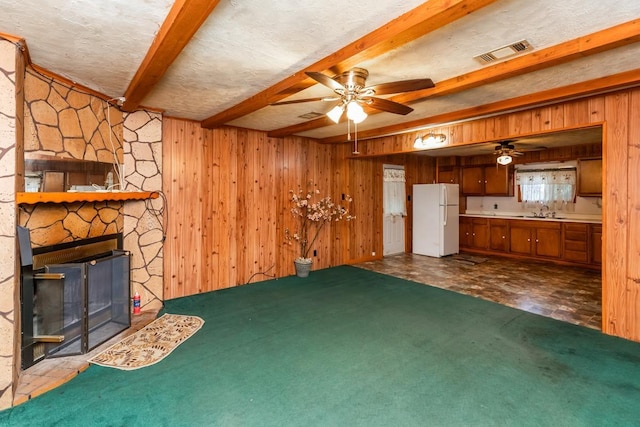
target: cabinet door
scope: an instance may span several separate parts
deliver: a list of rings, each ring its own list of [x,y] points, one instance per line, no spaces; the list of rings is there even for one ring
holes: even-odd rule
[[[466,248],[471,247],[472,238],[471,240],[472,232],[472,219],[467,217],[459,217],[459,246],[462,248]]]
[[[459,172],[457,168],[443,168],[438,171],[438,183],[459,183]]]
[[[510,166],[504,166],[496,165],[494,166],[486,166],[484,169],[484,176],[485,188],[484,192],[486,195],[503,196],[513,196],[513,168]]]
[[[480,166],[474,166],[472,167],[466,167],[462,168],[462,178],[461,193],[465,195],[484,195],[484,167]]]
[[[472,247],[479,249],[487,249],[489,246],[488,221],[485,219],[474,219],[472,226]]]
[[[557,228],[536,228],[536,236],[535,255],[537,256],[559,258],[561,253],[560,247],[561,243],[561,233],[559,224]]]
[[[490,249],[495,251],[508,252],[508,241],[507,237],[508,229],[508,224],[506,220],[490,220],[489,231]]]
[[[591,225],[590,240],[590,257],[591,263],[598,265],[602,264],[602,225]]]
[[[509,231],[510,251],[512,253],[524,255],[529,255],[533,253],[534,237],[534,230],[532,227],[512,224]]]
[[[578,159],[577,176],[577,196],[602,196],[602,158],[594,158],[592,159]]]

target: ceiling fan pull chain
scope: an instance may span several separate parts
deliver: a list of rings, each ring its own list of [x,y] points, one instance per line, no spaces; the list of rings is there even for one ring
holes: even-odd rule
[[[359,154],[358,148],[357,129],[358,123],[356,122],[354,122],[354,129],[355,127],[354,136],[354,149],[353,154],[355,155]]]

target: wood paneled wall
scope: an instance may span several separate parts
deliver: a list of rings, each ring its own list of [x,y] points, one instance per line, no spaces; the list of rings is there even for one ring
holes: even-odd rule
[[[347,192],[354,197],[353,213],[357,216],[356,221],[325,230],[316,246],[315,269],[369,259],[372,251],[382,253],[382,167],[383,163],[404,164],[407,172],[409,195],[412,183],[433,183],[435,164],[433,158],[415,152],[412,147],[416,132],[360,142],[360,157],[353,158],[349,144],[325,145],[303,138],[270,139],[264,133],[231,128],[204,130],[197,123],[165,118],[164,153],[164,187],[169,200],[168,237],[165,249],[165,299],[227,287],[268,278],[256,273],[265,272],[279,277],[293,274],[292,260],[296,255],[294,249],[283,244],[284,229],[293,226],[287,192],[311,179],[335,198]],[[434,128],[447,136],[447,145],[462,145],[590,126],[603,126],[604,241],[603,290],[603,332],[640,341],[640,263],[635,262],[640,254],[640,188],[638,184],[640,163],[640,89],[630,89],[609,94]],[[410,250],[411,217],[407,221],[407,250]]]
[[[431,183],[434,175],[433,160],[425,156],[420,157],[400,155],[362,161],[349,158],[351,146],[320,144],[304,138],[268,138],[265,133],[235,128],[204,129],[194,122],[165,118],[163,134],[163,187],[168,200],[167,219],[167,239],[165,243],[165,286],[164,299],[169,299],[264,280],[271,276],[279,277],[294,274],[292,259],[298,256],[297,247],[285,244],[285,229],[294,229],[295,222],[290,212],[289,190],[296,190],[312,180],[323,194],[340,201],[342,194],[353,196],[351,211],[357,218],[350,222],[339,222],[323,229],[315,245],[314,270],[370,258],[372,252],[382,253],[382,166],[385,161],[405,165],[411,179],[423,179]]]

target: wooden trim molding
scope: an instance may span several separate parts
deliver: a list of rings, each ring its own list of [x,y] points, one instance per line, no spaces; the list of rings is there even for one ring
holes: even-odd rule
[[[125,92],[125,101],[122,107],[124,111],[131,112],[137,109],[144,98],[161,79],[171,65],[218,4],[220,0],[178,0],[174,4],[158,33],[144,59]]]

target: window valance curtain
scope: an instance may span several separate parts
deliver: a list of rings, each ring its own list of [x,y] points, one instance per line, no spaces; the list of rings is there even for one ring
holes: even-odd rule
[[[568,203],[573,203],[575,198],[576,176],[576,169],[570,169],[529,170],[518,170],[516,173],[516,184],[520,186],[522,201],[526,204],[539,204],[546,205],[554,209],[560,209]]]
[[[406,193],[405,186],[405,171],[401,169],[397,169],[385,168],[383,182],[384,194],[383,198],[384,202],[384,214],[402,216],[406,215],[405,206]]]

